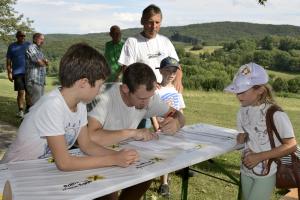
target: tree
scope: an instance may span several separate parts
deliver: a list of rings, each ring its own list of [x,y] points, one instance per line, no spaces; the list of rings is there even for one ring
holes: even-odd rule
[[[262,5],[266,5],[264,4],[268,1],[266,0],[258,0],[258,3]]]
[[[291,58],[290,54],[284,51],[278,51],[273,57],[273,63],[274,61],[272,68],[273,68],[274,66],[275,70],[284,71],[290,71],[290,62]]]
[[[261,43],[261,48],[265,50],[272,50],[273,48],[273,38],[271,36],[267,36],[259,42]]]
[[[282,38],[280,41],[279,46],[278,48],[283,51],[288,51],[294,49],[296,49],[298,45],[298,43],[299,43],[297,39],[292,37],[284,37],[286,38]]]
[[[20,14],[20,15],[16,12],[12,6],[15,4],[17,0],[1,0],[0,3],[0,40],[7,41],[11,40],[10,39],[9,35],[14,34],[17,30],[21,30],[25,32],[31,32],[32,30],[31,25],[33,21],[27,18],[25,19],[27,20],[23,20],[23,14]]]
[[[253,57],[254,62],[266,67],[271,66],[272,64],[273,58],[271,53],[270,52],[270,51],[265,50],[261,50],[259,51],[255,51],[253,56],[254,58]]]
[[[281,78],[276,78],[273,83],[272,86],[275,92],[288,92],[288,85],[287,81]]]

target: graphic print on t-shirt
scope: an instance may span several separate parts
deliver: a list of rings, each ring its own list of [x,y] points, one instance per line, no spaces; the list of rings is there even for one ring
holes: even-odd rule
[[[67,125],[64,129],[65,131],[64,138],[65,136],[66,146],[69,148],[74,144],[77,138],[79,130],[80,130],[81,120],[77,120],[79,121],[72,123],[74,124],[68,123]],[[50,156],[51,156],[51,151],[47,143],[46,143],[44,147],[44,152],[41,156],[37,157],[40,159],[42,158],[46,158]]]

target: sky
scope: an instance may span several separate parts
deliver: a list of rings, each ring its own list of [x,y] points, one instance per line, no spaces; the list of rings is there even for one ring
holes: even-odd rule
[[[82,34],[91,33],[108,32],[111,25],[119,25],[121,29],[141,27],[140,20],[143,9],[151,4],[155,4],[161,8],[163,15],[162,26],[178,26],[192,24],[196,24],[225,21],[246,22],[250,22],[264,24],[286,24],[300,26],[300,0],[268,0],[265,6],[259,5],[257,0],[158,0],[151,1],[145,0],[46,0],[18,0],[14,8],[17,12],[34,21],[32,27],[37,31],[45,34],[56,33]]]

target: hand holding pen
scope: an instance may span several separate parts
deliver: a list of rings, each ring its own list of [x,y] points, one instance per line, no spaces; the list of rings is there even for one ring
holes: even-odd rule
[[[176,112],[176,110],[171,110],[173,111],[168,112],[166,116],[163,120],[159,121],[158,119],[159,126],[159,130],[158,128],[157,132],[161,132],[169,134],[175,134],[179,128],[180,127],[178,119],[174,118],[174,116]]]

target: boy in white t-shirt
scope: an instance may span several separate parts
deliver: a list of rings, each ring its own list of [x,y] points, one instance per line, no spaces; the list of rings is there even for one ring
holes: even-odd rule
[[[59,71],[59,80],[62,86],[55,89],[48,94],[43,96],[30,110],[26,115],[18,131],[17,137],[9,148],[1,162],[4,163],[22,160],[28,160],[48,157],[52,156],[58,169],[65,171],[82,170],[117,165],[117,166],[126,167],[138,159],[138,153],[134,150],[122,150],[118,152],[107,149],[93,142],[88,135],[86,103],[91,101],[98,93],[101,86],[109,74],[109,69],[104,57],[96,50],[86,44],[80,43],[71,46],[62,58],[60,62]],[[69,154],[68,149],[74,144],[77,139],[80,149],[87,155],[82,157],[73,156]]]
[[[181,112],[183,112],[184,107],[185,109],[185,104],[183,99],[182,94],[177,91],[173,83],[176,77],[176,73],[180,66],[178,62],[175,58],[170,57],[166,57],[161,61],[160,66],[158,68],[162,76],[162,81],[159,85],[159,89],[156,91],[159,95],[161,99],[165,102],[171,107]],[[158,192],[163,196],[168,196],[169,194],[168,178],[168,174],[164,174],[166,175],[161,176],[161,184]],[[152,121],[154,128],[156,131],[160,131],[159,128],[159,123],[157,122],[161,119],[158,117],[152,117]]]

